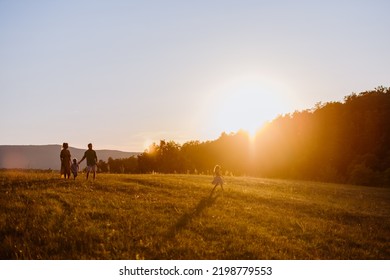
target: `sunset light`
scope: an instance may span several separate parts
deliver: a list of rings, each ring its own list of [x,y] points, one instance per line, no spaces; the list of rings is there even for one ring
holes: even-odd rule
[[[214,102],[215,106],[211,115],[210,123],[216,131],[235,132],[241,129],[249,133],[253,137],[256,133],[267,121],[271,121],[280,114],[289,112],[289,94],[288,89],[282,87],[269,79],[263,79],[259,76],[254,75],[252,76],[247,76],[233,80],[217,90],[214,96],[215,100]]]
[[[263,280],[355,279],[390,279],[390,87],[390,0],[355,1],[175,0],[116,0],[0,1],[0,260],[1,279],[124,279],[257,279]]]

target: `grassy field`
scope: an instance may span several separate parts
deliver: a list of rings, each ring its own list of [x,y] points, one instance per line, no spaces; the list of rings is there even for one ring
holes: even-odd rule
[[[218,189],[210,196],[212,177],[197,175],[120,175],[98,174],[96,181],[86,181],[82,174],[76,181],[60,179],[58,174],[33,172],[0,171],[0,259],[7,259],[289,259],[390,259],[390,189],[295,181],[239,177],[225,177],[225,192]]]

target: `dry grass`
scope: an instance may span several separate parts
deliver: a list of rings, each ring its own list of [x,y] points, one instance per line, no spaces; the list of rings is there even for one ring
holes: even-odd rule
[[[390,189],[294,181],[236,177],[227,177],[224,194],[219,189],[210,197],[212,178],[208,176],[176,175],[119,175],[99,174],[96,181],[86,181],[84,177],[79,177],[76,181],[60,179],[57,174],[34,172],[23,172],[1,171],[0,179],[0,259],[7,259],[390,259]]]

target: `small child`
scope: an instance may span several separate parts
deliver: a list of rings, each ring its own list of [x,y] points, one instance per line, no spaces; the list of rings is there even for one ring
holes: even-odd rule
[[[222,189],[222,191],[224,191],[223,187],[223,183],[224,183],[223,179],[221,175],[221,167],[218,165],[217,164],[214,168],[214,178],[212,182],[212,184],[216,184],[215,185],[211,193],[213,193],[215,189],[218,185],[220,185]]]
[[[79,169],[79,165],[76,158],[75,159],[74,157],[73,162],[71,166],[71,171],[73,175],[74,179],[75,180],[78,174]]]

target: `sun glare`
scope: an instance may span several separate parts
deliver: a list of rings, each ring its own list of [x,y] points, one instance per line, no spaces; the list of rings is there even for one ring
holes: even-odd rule
[[[241,129],[247,131],[252,138],[257,132],[267,121],[271,121],[279,114],[286,113],[288,101],[288,92],[284,91],[279,87],[255,78],[242,78],[232,83],[218,92],[217,96],[218,100],[215,104],[213,122],[216,130],[228,132],[236,132]]]
[[[144,140],[143,145],[143,150],[145,151],[149,151],[150,148],[153,143],[155,143],[155,141],[154,141],[149,138],[148,138]]]

